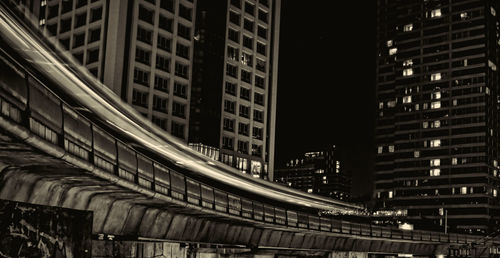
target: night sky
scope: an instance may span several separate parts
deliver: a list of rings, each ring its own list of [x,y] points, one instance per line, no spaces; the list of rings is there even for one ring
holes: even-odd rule
[[[306,1],[282,0],[281,19],[276,136],[276,168],[283,167],[288,160],[308,151],[314,151],[326,146],[334,144],[342,150],[345,162],[343,168],[353,171],[353,195],[365,195],[371,193],[374,150],[375,86],[375,27],[376,1],[361,1]]]

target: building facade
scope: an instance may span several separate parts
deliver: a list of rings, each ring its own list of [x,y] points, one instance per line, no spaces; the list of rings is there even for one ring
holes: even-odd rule
[[[29,3],[30,7],[39,18],[40,26],[50,35],[58,39],[61,44],[72,53],[74,57],[102,82],[155,124],[186,142],[188,138],[188,125],[190,110],[190,94],[191,90],[196,0],[134,0],[122,1],[100,0],[36,0]]]
[[[255,177],[272,180],[274,163],[274,133],[276,106],[277,72],[279,35],[280,0],[234,0],[220,1],[198,0],[194,66],[193,72],[194,76],[191,103],[191,113],[189,142],[196,149],[206,149],[217,148],[219,152],[219,160]]]
[[[410,221],[443,230],[446,224],[449,231],[484,232],[496,230],[498,226],[499,212],[499,129],[498,117],[499,111],[498,63],[500,46],[499,16],[500,6],[498,1],[482,0],[422,0],[414,1],[392,0],[377,0],[377,74],[376,93],[377,97],[375,187],[374,195],[380,208],[407,209]]]
[[[336,147],[334,146],[322,151],[305,153],[303,157],[288,162],[285,168],[276,169],[275,174],[275,181],[303,191],[345,201],[350,200],[351,194],[351,177],[349,171],[344,171],[341,162],[340,154]]]

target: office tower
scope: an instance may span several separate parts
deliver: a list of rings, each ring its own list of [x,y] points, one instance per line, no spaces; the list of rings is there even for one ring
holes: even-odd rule
[[[176,136],[186,141],[188,136],[189,107],[191,87],[195,13],[196,0],[131,0],[127,1],[85,0],[41,0],[36,4],[30,3],[34,15],[38,14],[40,26],[59,41],[83,65],[102,82],[154,123]]]
[[[325,196],[345,201],[350,199],[351,193],[351,177],[348,171],[344,171],[341,160],[340,154],[335,145],[320,151],[305,153],[302,157],[289,161],[284,168],[277,168],[275,171],[275,181],[306,192]]]
[[[197,17],[195,49],[189,142],[196,149],[203,151],[207,150],[214,154],[213,148],[218,149],[221,161],[253,176],[272,180],[272,169],[274,165],[274,132],[275,120],[279,32],[280,0],[233,0],[219,1],[199,0],[197,8]]]
[[[498,192],[499,182],[499,125],[498,121],[499,107],[498,71],[497,67],[499,56],[499,2],[486,0],[423,0],[413,1],[391,0],[379,0],[377,14],[377,74],[376,93],[377,101],[375,187],[375,197],[382,208],[403,208],[408,210],[408,219],[416,224],[425,224],[441,230],[454,231],[481,232],[497,230],[499,214]]]

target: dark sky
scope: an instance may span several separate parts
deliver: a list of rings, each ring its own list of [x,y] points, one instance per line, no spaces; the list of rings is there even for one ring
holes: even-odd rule
[[[351,169],[353,177],[353,194],[360,195],[370,193],[371,189],[374,147],[373,146],[375,94],[375,1],[306,1],[282,0],[281,17],[276,137],[276,167],[283,166],[288,160],[308,151],[313,151],[325,146],[334,144],[342,150],[345,161],[343,169]]]

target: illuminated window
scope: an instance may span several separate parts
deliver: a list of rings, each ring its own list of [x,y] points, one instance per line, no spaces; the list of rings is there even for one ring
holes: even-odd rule
[[[378,152],[379,154],[383,152],[383,146],[379,146],[378,148]]]
[[[394,100],[390,101],[387,102],[387,107],[392,108],[396,106],[396,101]]]
[[[418,102],[416,105],[415,103],[415,110],[418,111],[420,106],[419,106]]]
[[[411,95],[409,96],[403,96],[403,103],[411,103],[412,101]]]
[[[389,49],[389,55],[393,55],[397,53],[397,48],[393,48]]]
[[[404,25],[404,31],[406,32],[414,30],[413,29],[413,24],[406,24],[408,25]]]
[[[431,13],[431,18],[438,17],[442,16],[441,15],[441,9],[434,9],[436,10],[432,10]]]
[[[388,148],[389,152],[392,152],[390,153],[394,152],[394,145],[389,145]]]
[[[439,147],[441,146],[441,142],[440,139],[435,139],[437,140],[431,140],[430,143],[430,147]]]
[[[496,64],[489,60],[488,61],[488,66],[494,71],[498,70],[497,69]]]
[[[453,99],[452,104],[453,106],[457,106],[458,104],[458,103],[457,99]]]
[[[391,47],[393,45],[393,41],[392,40],[388,40],[387,43],[387,47]]]
[[[467,12],[463,12],[460,14],[460,18],[463,19],[467,19],[468,17],[468,13]]]
[[[413,64],[413,60],[409,59],[410,60],[405,60],[403,63],[403,67],[412,66]]]
[[[493,16],[496,16],[496,10],[492,7],[490,7],[490,11]]]
[[[314,190],[310,188],[308,189],[307,190],[308,193],[312,193],[313,191]]]
[[[434,81],[441,80],[441,73],[433,73],[435,74],[431,74],[431,81]]]
[[[460,193],[463,194],[467,194],[467,187],[461,187],[460,189]]]
[[[438,168],[433,168],[435,169],[431,169],[430,172],[430,176],[440,176],[440,169]]]
[[[441,97],[441,92],[437,91],[438,92],[433,92],[431,95],[431,99],[440,99]]]
[[[430,166],[440,166],[440,159],[431,159],[430,162]]]
[[[435,101],[431,103],[431,109],[436,109],[441,108],[441,102],[439,101]]]
[[[409,76],[413,75],[413,69],[409,68],[410,69],[404,69],[403,72],[403,76]]]
[[[393,191],[389,191],[388,194],[388,198],[393,198]]]
[[[379,109],[383,109],[384,105],[384,103],[383,102],[379,102]]]
[[[497,195],[497,189],[493,189],[493,196],[496,197]]]
[[[420,157],[420,152],[418,151],[414,151],[414,157],[416,158]]]
[[[497,160],[493,160],[493,166],[497,167],[498,165],[498,161]]]
[[[433,122],[433,127],[435,128],[439,128],[440,126],[440,120],[437,120]]]
[[[39,24],[41,26],[45,25],[46,21],[44,18],[42,19],[40,19]]]
[[[425,121],[423,123],[422,121],[422,126],[424,129],[428,128],[428,123],[429,122]]]
[[[458,161],[458,159],[456,158],[452,158],[452,165],[457,165]]]

